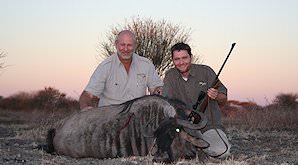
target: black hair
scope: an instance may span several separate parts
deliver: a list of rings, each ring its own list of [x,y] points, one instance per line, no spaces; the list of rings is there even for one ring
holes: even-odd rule
[[[182,42],[178,43],[177,43],[171,47],[171,54],[173,59],[173,52],[177,50],[179,51],[182,50],[186,50],[190,56],[191,57],[192,56],[191,49],[189,45]]]

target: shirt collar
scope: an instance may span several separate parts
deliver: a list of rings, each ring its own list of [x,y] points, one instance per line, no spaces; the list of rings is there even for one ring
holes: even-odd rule
[[[190,71],[188,79],[193,76],[195,75],[194,69],[191,68],[193,68],[193,64],[191,64],[190,67]],[[178,79],[179,78],[183,79],[182,76],[182,75],[176,67],[175,68],[176,73],[178,73],[176,78]]]
[[[195,75],[195,72],[193,68],[194,66],[192,63],[190,66],[190,74],[188,75],[193,76]]]

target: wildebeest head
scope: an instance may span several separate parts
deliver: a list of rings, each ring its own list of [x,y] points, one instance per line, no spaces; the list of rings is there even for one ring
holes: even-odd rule
[[[196,148],[205,148],[209,147],[209,143],[208,143],[201,138],[200,134],[193,133],[197,131],[206,126],[207,120],[206,116],[202,113],[194,111],[188,109],[184,103],[177,100],[169,100],[169,101],[176,111],[176,115],[174,116],[163,119],[158,125],[154,124],[155,118],[153,118],[146,124],[145,129],[144,136],[151,137],[156,137],[157,150],[154,154],[154,161],[163,162],[168,162],[175,161],[179,157],[190,158],[196,156]],[[181,149],[174,144],[174,147],[171,147],[173,142],[176,137],[177,140],[173,143],[180,143]]]

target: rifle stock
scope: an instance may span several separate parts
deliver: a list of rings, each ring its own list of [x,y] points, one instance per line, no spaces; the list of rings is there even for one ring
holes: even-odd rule
[[[199,106],[198,111],[204,113],[208,104],[208,96],[205,92],[205,95],[202,101],[201,100],[201,104]],[[218,88],[218,87],[220,83],[219,79],[218,79],[214,80],[214,81],[212,85],[212,88]]]

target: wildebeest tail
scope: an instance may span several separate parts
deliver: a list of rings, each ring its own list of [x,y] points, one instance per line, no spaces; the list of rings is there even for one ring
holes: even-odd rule
[[[53,129],[49,129],[48,132],[46,141],[47,143],[47,147],[45,149],[46,152],[49,153],[53,154],[55,151],[53,141],[55,134],[55,129],[51,128]]]
[[[48,153],[53,154],[55,151],[53,143],[53,139],[55,135],[55,129],[52,129],[48,130],[47,138],[46,139],[46,143],[40,144],[36,147],[33,148],[36,149],[37,149],[45,151]]]

